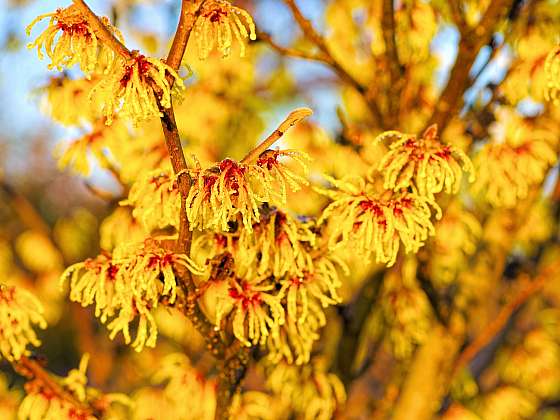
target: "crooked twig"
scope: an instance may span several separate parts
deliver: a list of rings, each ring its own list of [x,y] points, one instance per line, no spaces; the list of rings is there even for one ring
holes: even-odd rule
[[[470,81],[469,72],[476,58],[481,47],[489,42],[498,21],[505,16],[514,0],[496,0],[491,2],[479,25],[461,34],[461,39],[458,50],[457,58],[450,74],[448,82],[438,100],[434,111],[426,127],[435,124],[437,125],[440,133],[443,133],[447,125],[453,116],[456,110],[460,108],[462,96],[468,86]]]
[[[505,305],[501,309],[496,317],[484,329],[458,356],[453,367],[453,372],[452,377],[456,376],[481,350],[485,348],[504,327],[515,311],[542,289],[553,273],[558,271],[557,267],[548,267],[535,279],[527,284]]]
[[[242,159],[240,163],[245,164],[251,163],[257,160],[259,156],[283,136],[291,127],[312,114],[312,110],[308,108],[298,108],[290,113],[286,119],[280,124],[278,128],[256,147],[252,150]]]
[[[302,31],[305,37],[309,40],[320,50],[323,55],[321,60],[330,66],[340,78],[343,81],[356,90],[364,99],[370,110],[375,121],[379,126],[383,127],[384,123],[383,116],[377,104],[369,93],[368,89],[364,86],[344,69],[339,62],[335,60],[324,39],[315,29],[310,21],[303,15],[301,11],[295,3],[295,0],[283,0],[291,11],[298,25]]]
[[[403,84],[403,74],[398,55],[396,40],[396,33],[394,11],[394,0],[383,0],[383,10],[381,23],[382,27],[382,32],[386,50],[386,59],[388,64],[390,83],[387,90],[387,111],[385,117],[389,126],[394,128],[398,128],[399,118],[400,94]]]

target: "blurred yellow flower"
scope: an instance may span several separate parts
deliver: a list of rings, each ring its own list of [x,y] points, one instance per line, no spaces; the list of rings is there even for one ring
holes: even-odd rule
[[[3,357],[9,361],[19,360],[23,356],[28,354],[27,345],[39,346],[41,343],[33,329],[34,325],[42,329],[46,328],[47,324],[43,316],[43,307],[36,297],[25,289],[19,287],[0,284],[0,352]]]
[[[215,48],[225,57],[229,56],[233,43],[234,39],[238,42],[240,50],[240,56],[245,57],[245,45],[246,39],[255,40],[256,38],[255,26],[252,18],[249,13],[242,9],[234,6],[228,0],[208,0],[203,4],[202,9],[193,29],[198,49],[199,57],[202,60],[206,59],[209,55],[211,51]]]

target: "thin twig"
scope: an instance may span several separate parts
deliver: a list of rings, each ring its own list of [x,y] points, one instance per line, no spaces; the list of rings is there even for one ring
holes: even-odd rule
[[[262,32],[258,32],[257,39],[266,43],[273,49],[283,56],[305,59],[312,61],[320,62],[328,65],[332,65],[332,62],[329,57],[321,53],[312,53],[292,48],[282,46],[274,41],[271,36],[267,33]]]
[[[89,7],[83,0],[72,0],[75,5],[80,8],[86,19],[98,38],[117,53],[127,60],[132,58],[132,54],[107,28],[99,18]]]
[[[310,21],[306,19],[296,4],[294,0],[284,0],[285,4],[289,7],[298,25],[304,34],[325,56],[323,61],[330,66],[341,79],[360,93],[368,106],[377,125],[383,127],[384,123],[383,116],[377,104],[369,93],[368,89],[364,86],[344,69],[334,58],[326,44],[324,39],[315,29]]]
[[[396,33],[394,11],[394,0],[383,0],[383,10],[381,23],[386,52],[386,59],[388,63],[390,83],[387,90],[387,100],[388,108],[385,116],[389,126],[393,128],[398,128],[399,117],[400,94],[403,84],[403,74],[398,55],[396,40]]]
[[[31,380],[36,380],[56,395],[61,400],[66,401],[77,408],[81,411],[91,415],[98,415],[97,411],[89,405],[78,400],[73,394],[68,391],[61,385],[36,361],[24,356],[17,361],[13,363],[14,369],[23,376]]]
[[[291,127],[312,114],[312,110],[308,108],[298,108],[290,113],[274,132],[272,133],[263,141],[243,158],[240,163],[245,164],[251,163],[257,160],[259,156],[283,136]]]
[[[457,358],[454,365],[452,377],[454,377],[483,349],[489,344],[492,340],[504,327],[514,312],[533,296],[538,293],[558,268],[547,267],[537,278],[530,282],[524,287],[505,305],[501,309],[496,317],[484,329],[460,354]]]
[[[462,96],[468,86],[470,81],[469,72],[476,58],[481,47],[488,43],[494,31],[496,23],[505,16],[514,0],[497,0],[491,2],[479,25],[475,28],[464,33],[462,35],[458,50],[457,58],[450,74],[448,82],[438,100],[434,111],[426,127],[435,124],[437,125],[440,133],[444,132],[447,125],[453,116],[456,110],[460,108]]]

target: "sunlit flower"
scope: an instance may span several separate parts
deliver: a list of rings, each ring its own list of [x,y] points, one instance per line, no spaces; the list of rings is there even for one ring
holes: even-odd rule
[[[332,190],[318,189],[318,191],[330,197],[334,201],[327,206],[318,222],[320,224],[328,222],[330,229],[328,243],[330,250],[350,245],[361,255],[368,259],[374,253],[376,262],[384,263],[389,266],[394,265],[401,241],[407,253],[417,252],[429,236],[435,233],[431,219],[433,207],[437,218],[441,218],[441,211],[437,204],[431,199],[412,192],[386,192],[381,195],[372,190],[372,186],[362,178],[339,180],[328,178],[329,182],[336,188]]]
[[[100,240],[100,246],[102,250],[111,252],[117,245],[127,242],[138,242],[143,240],[147,233],[142,226],[132,215],[132,208],[127,206],[119,206],[107,217],[102,222],[99,230]]]
[[[558,46],[549,53],[546,59],[545,64],[545,72],[547,79],[547,87],[545,91],[545,99],[552,101],[556,106],[560,101],[560,46]]]
[[[191,187],[186,201],[186,210],[191,230],[198,229],[215,229],[227,232],[229,228],[229,222],[237,221],[239,217],[245,229],[252,230],[252,225],[260,220],[259,202],[251,184],[246,176],[248,167],[226,158],[217,166],[200,172]]]
[[[267,386],[282,399],[288,401],[298,415],[305,419],[327,420],[332,418],[336,409],[346,401],[346,393],[343,384],[337,376],[327,371],[325,361],[320,358],[305,366],[293,366],[283,363],[273,365],[267,379]]]
[[[287,189],[289,188],[294,192],[300,191],[302,185],[308,185],[308,181],[301,175],[280,161],[279,158],[288,157],[297,163],[306,174],[307,168],[306,161],[310,160],[309,156],[300,152],[293,150],[266,150],[258,159],[255,165],[251,167],[250,175],[255,178],[256,184],[261,185],[260,189],[257,185],[256,190],[263,196],[262,201],[271,202],[275,202],[285,204],[287,201]]]
[[[453,281],[456,277],[457,273],[468,266],[469,258],[476,250],[477,242],[480,238],[482,233],[482,228],[476,217],[466,209],[462,208],[458,205],[452,205],[447,208],[443,217],[435,226],[436,234],[431,245],[433,248],[433,253],[429,262],[430,278],[432,282],[437,285],[447,285]]]
[[[472,189],[474,193],[483,195],[490,204],[496,207],[514,207],[518,200],[526,198],[533,187],[541,183],[549,169],[557,160],[556,152],[549,139],[552,133],[547,133],[542,130],[532,130],[524,126],[523,122],[516,119],[512,123],[519,123],[512,136],[507,136],[504,143],[493,142],[485,144],[481,149],[475,159],[475,164],[477,168],[478,178]]]
[[[28,36],[36,23],[46,18],[50,18],[47,29],[32,43],[27,48],[37,48],[39,59],[43,58],[43,49],[51,60],[50,69],[55,68],[59,70],[72,67],[77,62],[84,73],[89,74],[95,69],[100,53],[114,58],[114,53],[100,42],[94,31],[90,26],[78,6],[72,5],[63,9],[58,9],[54,12],[38,16],[26,29]],[[101,21],[110,33],[122,40],[122,36],[118,30],[112,26],[107,18],[102,17]]]
[[[216,307],[216,329],[222,329],[222,322],[230,312],[234,311],[232,323],[234,336],[246,346],[266,343],[268,336],[278,334],[278,327],[284,323],[284,310],[277,295],[270,294],[274,291],[274,285],[258,280],[250,282],[245,280],[231,279],[229,283],[227,295],[218,300]]]
[[[458,192],[461,182],[463,170],[470,173],[469,182],[474,181],[473,168],[471,161],[461,150],[449,145],[442,144],[438,139],[436,126],[430,126],[419,139],[415,136],[392,132],[397,139],[390,144],[389,150],[380,163],[378,169],[384,176],[384,188],[397,191],[410,186],[415,186],[419,195],[431,197],[435,194],[443,191],[454,194]],[[386,132],[379,137],[387,138]]]
[[[157,241],[150,238],[139,244],[123,244],[115,249],[112,256],[104,254],[69,267],[62,275],[61,283],[70,278],[70,297],[72,301],[80,302],[84,307],[95,303],[95,315],[104,323],[111,319],[106,327],[111,331],[109,336],[112,340],[121,330],[128,345],[131,341],[129,324],[139,316],[136,339],[132,344],[136,351],[141,351],[144,346],[154,347],[157,337],[157,326],[152,312],[158,305],[162,298],[168,299],[171,304],[175,301],[178,287],[173,265],[179,265],[196,274],[202,274],[202,270],[186,255],[172,253],[160,247]]]
[[[184,88],[183,81],[176,71],[160,60],[145,56],[133,51],[133,57],[126,61],[122,61],[94,87],[91,93],[92,98],[102,104],[107,126],[113,122],[113,113],[118,112],[123,116],[129,118],[135,123],[164,115],[159,107],[170,108],[172,95],[178,95]],[[166,78],[167,74],[171,75],[173,83],[172,87]]]
[[[407,258],[400,272],[393,270],[388,272],[383,282],[382,299],[382,305],[383,317],[389,328],[388,336],[395,356],[399,358],[406,358],[410,356],[415,346],[422,343],[428,336],[431,326],[431,315],[429,303],[425,294],[420,288],[416,279],[417,264],[414,258]]]
[[[156,170],[148,173],[139,178],[132,186],[129,193],[128,199],[121,201],[121,205],[129,206],[133,207],[132,216],[141,223],[144,228],[149,232],[155,229],[171,226],[178,228],[181,209],[181,198],[176,177],[169,171]]]
[[[313,265],[312,258],[309,252],[315,241],[315,235],[310,229],[309,224],[299,221],[288,214],[276,209],[265,209],[262,213],[260,223],[253,225],[253,231],[241,230],[237,244],[228,248],[240,266],[249,266],[256,263],[258,275],[270,273],[279,278],[289,272],[295,274],[301,274],[306,270],[312,270]]]
[[[58,168],[62,170],[69,168],[81,175],[86,176],[90,176],[91,164],[90,160],[93,159],[101,167],[108,167],[111,162],[108,152],[108,147],[112,142],[125,141],[129,140],[128,129],[122,124],[114,124],[110,127],[105,126],[102,122],[96,125],[91,132],[77,139],[73,140],[67,145],[60,144],[55,151],[55,155],[58,159]]]
[[[230,54],[234,39],[238,42],[240,50],[240,56],[244,58],[246,39],[256,40],[255,26],[252,18],[249,13],[242,9],[231,5],[229,1],[225,0],[209,0],[203,4],[202,9],[193,29],[198,49],[200,59],[206,59],[209,55],[211,51],[215,48],[225,57]]]
[[[18,287],[2,285],[0,283],[0,352],[3,357],[10,361],[18,360],[23,356],[28,354],[27,345],[39,346],[41,343],[33,329],[33,325],[43,329],[48,325],[43,317],[43,307],[36,297],[26,290]]]
[[[18,420],[50,419],[71,420],[77,419],[84,420],[96,420],[96,417],[80,408],[77,407],[70,402],[58,395],[52,390],[39,381],[33,381],[26,383],[25,388],[27,394],[21,403],[18,412]]]

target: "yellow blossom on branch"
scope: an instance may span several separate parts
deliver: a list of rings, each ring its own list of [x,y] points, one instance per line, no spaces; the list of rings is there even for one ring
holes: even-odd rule
[[[454,194],[458,192],[461,183],[463,170],[470,173],[469,181],[474,182],[474,170],[471,162],[464,152],[450,145],[444,145],[439,140],[436,126],[431,126],[424,133],[421,138],[396,132],[389,132],[394,135],[388,137],[386,132],[377,138],[382,139],[397,136],[397,140],[390,144],[389,151],[381,161],[377,169],[384,175],[384,188],[397,191],[410,186],[416,187],[419,195],[431,197],[435,194],[443,191]]]
[[[233,310],[232,323],[234,336],[246,346],[265,344],[269,335],[274,336],[278,334],[278,329],[284,322],[285,314],[278,295],[270,294],[274,291],[274,286],[258,279],[250,281],[244,280],[230,279],[227,295],[218,300],[216,307],[216,319],[215,323],[217,331],[222,328],[222,322]]]
[[[113,120],[113,114],[118,111],[123,116],[129,118],[135,123],[164,115],[160,108],[170,108],[172,96],[180,94],[184,87],[184,83],[178,73],[161,60],[147,57],[134,50],[133,57],[126,61],[120,60],[115,66],[93,89],[90,94],[92,98],[102,104],[103,112],[106,117],[106,124],[110,125]],[[172,87],[167,79],[167,73],[172,77]]]
[[[560,46],[555,48],[547,55],[544,68],[547,79],[547,86],[545,92],[545,98],[551,101],[557,106],[560,102]]]
[[[37,48],[39,59],[43,58],[43,49],[51,60],[50,69],[55,68],[59,70],[72,67],[77,62],[84,73],[89,74],[93,72],[101,54],[109,58],[108,63],[111,63],[116,58],[114,52],[107,46],[100,42],[94,31],[89,24],[78,6],[72,5],[66,8],[59,8],[54,12],[38,16],[26,29],[28,37],[34,25],[45,18],[50,18],[48,26],[45,30],[33,43],[29,44],[27,48]],[[122,36],[118,30],[112,26],[107,18],[103,17],[101,21],[108,31],[122,40]]]
[[[376,192],[373,185],[360,178],[337,180],[328,177],[329,182],[336,188],[330,190],[318,188],[319,192],[330,197],[333,201],[324,210],[317,224],[329,223],[328,245],[331,250],[349,245],[368,260],[374,253],[376,262],[383,263],[390,266],[395,263],[401,241],[407,253],[416,252],[435,231],[431,218],[433,208],[436,218],[441,218],[441,210],[434,200],[405,190],[398,192],[385,191],[382,195]]]
[[[8,286],[0,284],[0,352],[2,356],[9,361],[19,360],[23,356],[28,354],[27,345],[39,346],[41,343],[33,329],[34,324],[43,330],[47,325],[43,315],[43,307],[36,297],[26,290],[15,286]]]
[[[177,182],[177,177],[169,171],[157,170],[148,173],[137,180],[130,189],[128,199],[121,201],[121,205],[133,207],[132,216],[141,223],[144,228],[149,232],[155,229],[171,226],[179,228],[179,216],[181,209],[181,199]]]
[[[225,57],[229,56],[233,43],[234,39],[238,42],[240,50],[240,56],[245,57],[245,43],[247,38],[255,41],[256,37],[255,25],[252,18],[249,13],[242,9],[234,6],[228,0],[208,0],[203,4],[202,9],[193,29],[198,49],[199,57],[202,60],[206,59],[209,55],[211,51],[215,48]]]
[[[136,351],[141,351],[144,346],[154,347],[157,339],[157,326],[152,312],[156,309],[161,299],[166,297],[171,303],[175,302],[178,287],[173,265],[181,266],[196,274],[202,274],[202,270],[186,255],[172,253],[160,247],[156,240],[149,238],[142,243],[136,244],[123,244],[115,249],[112,256],[105,254],[71,266],[62,274],[61,283],[70,278],[70,298],[85,307],[95,302],[95,315],[104,323],[111,319],[107,327],[111,332],[109,336],[112,340],[121,330],[126,344],[131,343],[130,323],[139,318],[135,340],[132,345]]]

